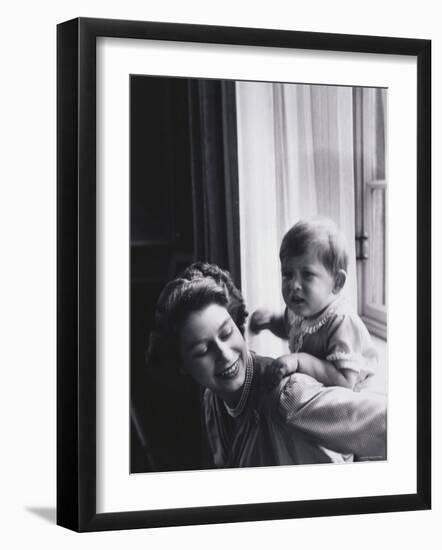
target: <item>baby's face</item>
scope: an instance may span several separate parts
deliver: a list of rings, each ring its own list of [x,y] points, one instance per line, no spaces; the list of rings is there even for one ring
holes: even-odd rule
[[[281,266],[282,284],[282,294],[287,307],[296,314],[305,317],[312,317],[316,315],[329,305],[334,298],[335,278],[327,270],[314,252],[307,252],[300,256],[289,257],[282,260]]]

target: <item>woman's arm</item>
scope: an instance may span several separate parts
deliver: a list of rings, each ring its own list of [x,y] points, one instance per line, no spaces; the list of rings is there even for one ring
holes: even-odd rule
[[[283,380],[277,389],[278,406],[279,412],[288,424],[314,438],[319,444],[337,452],[345,454],[350,453],[357,455],[361,458],[386,459],[386,399],[383,395],[366,392],[357,392],[341,387],[327,387],[305,374],[297,373]]]

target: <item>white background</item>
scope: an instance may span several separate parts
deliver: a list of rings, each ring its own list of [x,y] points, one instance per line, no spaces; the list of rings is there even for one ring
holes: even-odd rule
[[[1,154],[0,242],[1,258],[0,282],[1,340],[1,391],[0,408],[2,447],[0,470],[1,519],[0,542],[4,548],[23,548],[31,546],[50,548],[94,548],[99,544],[111,549],[129,545],[132,549],[173,547],[210,548],[239,547],[241,543],[258,548],[280,545],[316,548],[341,548],[350,544],[362,549],[427,546],[434,549],[440,543],[441,501],[441,406],[437,389],[442,386],[439,365],[441,358],[441,291],[433,284],[433,350],[434,482],[433,511],[350,517],[295,520],[77,535],[55,526],[55,167],[55,23],[79,16],[83,16],[293,29],[300,30],[428,38],[433,39],[433,152],[441,150],[441,84],[442,48],[441,27],[436,1],[402,2],[399,6],[375,0],[357,5],[351,1],[298,3],[274,0],[262,7],[257,2],[233,1],[214,2],[166,0],[161,3],[131,1],[117,2],[82,1],[58,3],[42,1],[10,4],[2,12],[1,54],[2,79],[0,108]],[[435,219],[433,234],[433,281],[441,280],[441,222]],[[440,154],[433,154],[433,212],[439,215],[441,170]],[[409,308],[404,300],[404,317]]]

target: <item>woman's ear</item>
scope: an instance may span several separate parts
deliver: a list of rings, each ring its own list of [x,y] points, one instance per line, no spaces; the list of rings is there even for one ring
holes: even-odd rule
[[[338,272],[335,276],[335,282],[333,290],[333,293],[336,294],[340,292],[344,286],[346,281],[347,275],[345,270],[342,269],[338,271]]]

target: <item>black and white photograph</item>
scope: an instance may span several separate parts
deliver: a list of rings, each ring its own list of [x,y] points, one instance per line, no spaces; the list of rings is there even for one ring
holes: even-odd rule
[[[280,466],[331,465],[388,460],[387,410],[388,406],[387,242],[388,198],[388,88],[169,77],[131,74],[130,83],[130,473]]]
[[[430,227],[429,120],[430,45],[429,41],[241,28],[79,18],[58,26],[58,237],[57,524],[76,531],[87,531],[254,521],[428,509],[430,500]]]
[[[6,2],[2,32],[2,64],[1,261],[2,361],[1,548],[14,550],[44,546],[45,550],[148,549],[234,550],[246,546],[254,550],[294,548],[340,550],[349,542],[359,550],[435,548],[442,519],[442,401],[437,394],[442,382],[442,286],[442,215],[442,158],[441,154],[442,40],[438,4],[432,0],[397,5],[380,0],[360,5],[351,0],[296,2],[165,0],[161,2],[82,0],[59,2]]]

